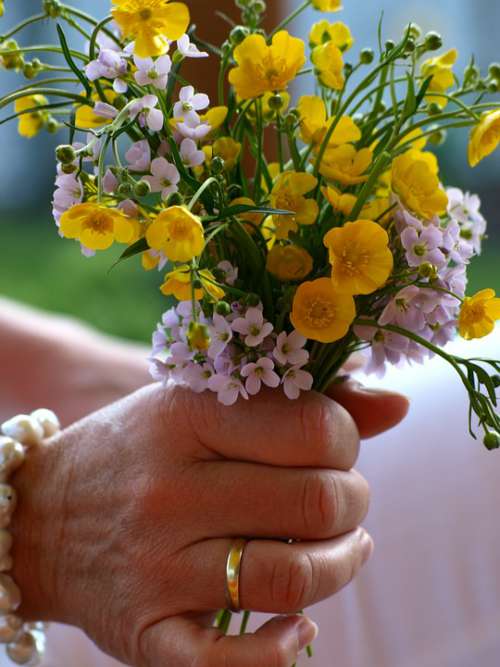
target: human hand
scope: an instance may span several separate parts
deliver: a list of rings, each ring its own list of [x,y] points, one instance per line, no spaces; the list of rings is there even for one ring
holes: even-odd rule
[[[195,395],[186,390],[150,386],[76,424],[38,451],[33,451],[14,481],[22,500],[14,518],[15,578],[24,594],[22,613],[25,617],[58,621],[82,627],[101,648],[121,661],[139,667],[173,664],[177,667],[289,667],[314,636],[315,626],[302,616],[277,617],[252,636],[226,637],[211,627],[214,610],[225,607],[225,562],[233,536],[249,537],[241,570],[241,602],[244,609],[283,614],[293,613],[331,595],[349,582],[372,552],[372,541],[359,526],[368,509],[369,491],[366,481],[352,469],[359,451],[358,429],[349,414],[335,401],[311,392],[293,404],[275,391],[224,409],[211,394]],[[359,409],[366,405],[370,431],[379,429],[379,409],[388,397],[368,398],[359,393]],[[404,399],[393,399],[392,422],[397,422],[407,407]],[[288,537],[302,540],[298,543],[285,544]]]

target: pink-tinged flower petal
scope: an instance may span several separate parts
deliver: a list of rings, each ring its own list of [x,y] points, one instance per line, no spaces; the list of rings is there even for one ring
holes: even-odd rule
[[[147,122],[148,126],[151,130],[155,132],[159,132],[163,127],[164,123],[164,119],[162,111],[158,109],[151,109],[147,116]]]

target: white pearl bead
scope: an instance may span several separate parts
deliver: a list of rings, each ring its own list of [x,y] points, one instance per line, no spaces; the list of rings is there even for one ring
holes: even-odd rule
[[[9,531],[4,529],[0,529],[0,559],[2,559],[10,554],[11,548],[12,548],[13,540],[12,536]]]
[[[16,640],[8,645],[6,651],[9,658],[17,664],[25,665],[29,664],[36,664],[36,660],[38,656],[38,651],[36,641],[31,633],[25,632]]]
[[[10,437],[0,436],[0,482],[5,482],[6,479],[21,466],[25,459],[25,453],[24,448],[21,444]]]
[[[44,435],[44,430],[41,424],[35,419],[27,415],[19,415],[3,423],[1,429],[3,434],[23,444],[28,447],[38,445],[42,442]]]
[[[0,574],[0,612],[9,612],[14,611],[21,605],[21,594],[20,590],[10,575]]]
[[[0,643],[9,643],[13,641],[23,626],[23,620],[13,614],[9,614],[4,616],[0,616]]]
[[[58,418],[55,413],[50,410],[46,409],[38,409],[31,414],[31,417],[35,419],[42,427],[44,431],[44,437],[47,438],[51,437],[61,430],[61,426]]]
[[[7,484],[0,484],[0,528],[6,528],[10,523],[17,504],[17,494],[14,488]]]

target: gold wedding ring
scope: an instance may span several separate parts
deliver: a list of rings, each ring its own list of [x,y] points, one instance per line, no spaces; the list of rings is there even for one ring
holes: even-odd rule
[[[240,602],[240,576],[241,566],[244,550],[247,544],[247,540],[241,538],[237,538],[232,543],[228,555],[226,566],[226,596],[229,609],[237,614],[241,611]]]

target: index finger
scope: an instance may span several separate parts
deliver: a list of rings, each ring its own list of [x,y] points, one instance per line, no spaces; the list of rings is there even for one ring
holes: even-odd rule
[[[304,393],[297,401],[292,401],[282,394],[273,390],[263,391],[248,401],[242,401],[228,408],[219,403],[214,395],[207,393],[195,396],[186,390],[175,389],[189,413],[191,426],[200,442],[212,455],[233,460],[247,461],[279,466],[329,468],[348,471],[352,468],[359,454],[359,435],[355,422],[345,408],[329,398],[314,392]]]

